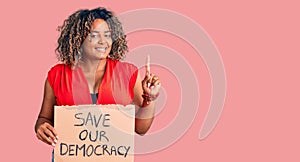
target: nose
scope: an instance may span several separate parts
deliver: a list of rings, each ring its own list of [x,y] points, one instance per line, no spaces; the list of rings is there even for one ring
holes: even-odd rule
[[[100,44],[104,44],[105,42],[105,41],[101,35],[99,35],[98,43]]]

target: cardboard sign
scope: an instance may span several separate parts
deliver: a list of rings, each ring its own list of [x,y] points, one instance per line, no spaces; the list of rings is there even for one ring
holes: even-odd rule
[[[110,162],[134,162],[134,119],[135,109],[134,105],[129,105],[125,106],[119,105],[81,105],[79,106],[55,106],[55,128],[59,135],[59,139],[54,151],[54,156],[55,162],[97,162],[101,161]]]

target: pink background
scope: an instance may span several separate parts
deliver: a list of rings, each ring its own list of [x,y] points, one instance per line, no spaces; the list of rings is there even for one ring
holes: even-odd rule
[[[7,159],[4,161],[51,161],[51,148],[36,139],[33,127],[41,105],[45,77],[49,68],[57,62],[54,53],[57,36],[56,28],[70,14],[79,8],[94,8],[98,6],[108,7],[117,13],[144,8],[161,8],[175,11],[192,19],[202,26],[214,41],[222,57],[227,77],[227,95],[223,112],[217,125],[209,136],[203,140],[198,139],[199,131],[209,104],[210,96],[210,79],[205,64],[187,44],[167,34],[159,34],[151,32],[137,32],[128,36],[130,49],[151,43],[163,44],[181,52],[191,65],[197,76],[201,96],[199,110],[193,123],[185,135],[171,146],[157,152],[144,155],[137,155],[134,161],[183,161],[189,158],[193,161],[296,161],[300,161],[299,150],[300,145],[299,116],[299,96],[300,89],[299,64],[300,14],[299,5],[296,0],[288,0],[280,2],[255,0],[250,2],[231,1],[200,1],[190,2],[186,1],[170,2],[155,0],[142,2],[138,1],[114,1],[110,0],[100,1],[87,0],[65,1],[38,1],[29,0],[25,1],[11,1],[1,2],[1,74],[3,75],[0,87],[2,104],[1,123],[1,159]],[[166,106],[156,119],[150,132],[158,131],[169,124],[176,115],[178,108],[171,106]],[[175,83],[169,73],[161,73],[161,79],[169,96],[166,105],[174,105],[173,101],[178,101],[171,88]]]

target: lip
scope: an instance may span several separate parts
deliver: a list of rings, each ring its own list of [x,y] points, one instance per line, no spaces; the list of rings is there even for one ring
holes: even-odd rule
[[[103,52],[104,53],[106,51],[107,47],[96,47],[95,50],[99,52]]]

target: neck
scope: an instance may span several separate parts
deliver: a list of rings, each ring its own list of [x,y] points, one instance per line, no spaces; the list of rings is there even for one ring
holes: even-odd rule
[[[85,73],[94,73],[98,71],[104,71],[106,67],[107,59],[93,60],[86,59],[81,61],[83,62],[80,64],[82,69]]]

